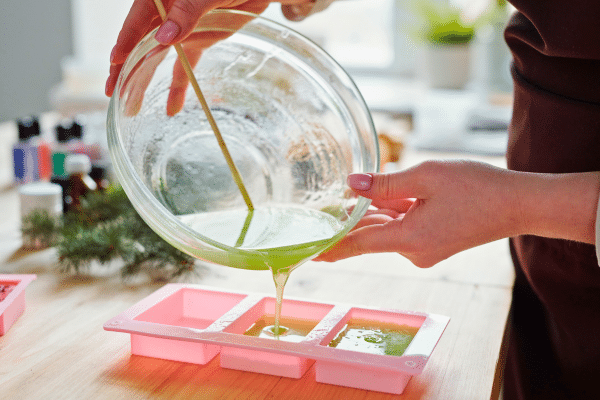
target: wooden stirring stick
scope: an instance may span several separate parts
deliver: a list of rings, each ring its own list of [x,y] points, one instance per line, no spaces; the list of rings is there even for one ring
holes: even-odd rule
[[[201,91],[190,64],[180,43],[174,44],[174,46],[180,61],[195,92],[199,100],[224,156],[231,172],[232,176],[240,191],[249,210],[254,210],[254,207],[242,180],[241,176],[233,161],[207,103],[204,96]],[[166,12],[161,0],[154,0],[157,9],[164,23],[167,16]]]

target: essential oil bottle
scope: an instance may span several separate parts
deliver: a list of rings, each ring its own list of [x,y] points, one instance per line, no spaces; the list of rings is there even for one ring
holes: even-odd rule
[[[33,144],[37,150],[37,177],[39,180],[49,182],[52,176],[52,172],[51,149],[50,144],[43,138],[39,129],[35,136],[33,139]]]
[[[68,175],[65,170],[65,162],[66,158],[70,152],[69,143],[72,137],[72,125],[67,123],[61,123],[55,127],[56,138],[56,142],[53,147],[51,156],[52,168],[52,174],[53,178],[68,178]]]
[[[91,161],[87,155],[83,154],[71,154],[66,158],[65,169],[69,176],[68,183],[68,193],[67,202],[69,211],[75,210],[79,207],[82,196],[83,197],[89,192],[97,190],[97,184],[89,175],[92,169]]]
[[[39,136],[40,130],[39,120],[33,116],[17,121],[18,131],[18,141],[13,147],[14,178],[16,183],[20,184],[32,182],[38,179],[39,175],[38,168],[38,157],[37,148],[34,142],[34,137]]]

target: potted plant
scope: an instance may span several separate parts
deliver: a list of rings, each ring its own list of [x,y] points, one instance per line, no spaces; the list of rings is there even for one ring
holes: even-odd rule
[[[417,37],[424,43],[422,57],[422,79],[432,88],[461,89],[469,82],[471,71],[471,44],[475,36],[476,22],[463,20],[459,9],[443,0],[426,0],[414,2],[414,8],[420,23],[416,31]]]
[[[510,7],[505,0],[491,0],[490,8],[487,13],[478,19],[478,33],[477,42],[482,44],[484,60],[483,67],[483,79],[484,89],[491,94],[497,95],[501,98],[508,93],[512,92],[512,78],[510,74],[510,66],[511,56],[510,51],[504,39],[504,31],[511,14]]]

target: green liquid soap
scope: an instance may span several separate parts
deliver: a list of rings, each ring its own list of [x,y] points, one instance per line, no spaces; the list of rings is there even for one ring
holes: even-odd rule
[[[273,330],[276,338],[280,338],[279,337],[283,330],[287,330],[290,328],[284,327],[280,327],[281,312],[282,308],[283,297],[283,293],[285,285],[290,275],[290,271],[285,271],[280,270],[276,271],[273,271],[273,277],[275,285],[276,291],[276,301],[275,320]]]
[[[180,220],[194,230],[218,244],[243,250],[253,250],[268,258],[259,258],[261,265],[257,265],[258,269],[264,269],[265,262],[271,262],[281,267],[288,267],[294,265],[299,256],[307,257],[307,253],[304,249],[328,243],[342,231],[343,225],[339,220],[329,213],[302,207],[281,205],[269,207],[259,207],[251,211],[245,209],[218,211],[183,215],[179,216]],[[276,254],[278,250],[285,250],[291,257],[284,260],[269,255]],[[248,257],[249,266],[253,265],[254,257]]]
[[[373,324],[356,322],[352,322],[347,324],[329,344],[328,346],[348,350],[356,351],[373,354],[397,356],[401,356],[405,351],[417,332],[419,328],[406,325],[391,325],[377,326]]]
[[[281,326],[276,330],[274,323],[274,317],[263,317],[252,325],[244,334],[245,335],[263,338],[273,339],[291,342],[299,342],[303,340],[317,323],[308,325],[299,321],[295,321],[291,319],[286,319],[281,321],[287,326]]]
[[[259,270],[267,268],[271,270],[276,290],[276,308],[273,332],[278,336],[279,330],[284,328],[279,325],[285,284],[294,269],[338,240],[344,234],[342,222],[331,213],[290,205],[259,207],[250,211],[246,209],[210,212],[180,216],[181,221],[199,233],[220,245],[228,246],[225,252],[215,252],[211,259],[211,254],[201,253],[198,257],[221,264]]]

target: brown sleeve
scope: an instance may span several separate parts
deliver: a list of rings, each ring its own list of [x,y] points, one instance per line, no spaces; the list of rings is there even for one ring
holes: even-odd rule
[[[506,41],[513,54],[514,102],[508,152],[508,165],[511,169],[549,173],[595,171],[600,170],[600,22],[600,0],[508,0],[518,9],[509,22],[505,32]],[[598,204],[596,224],[596,256],[600,261],[600,204]]]
[[[595,231],[595,243],[596,253],[597,259],[600,266],[600,198],[599,200],[596,216]]]
[[[513,54],[515,69],[529,82],[541,88],[557,94],[578,100],[600,103],[600,19],[600,0],[510,0],[518,10],[509,21],[505,34],[506,40]]]

